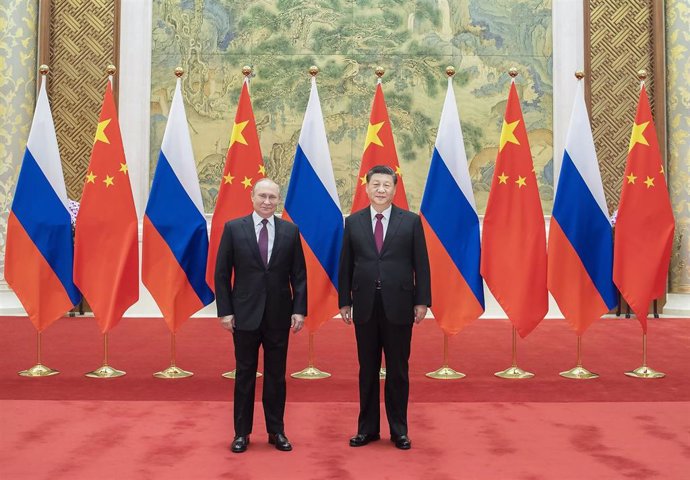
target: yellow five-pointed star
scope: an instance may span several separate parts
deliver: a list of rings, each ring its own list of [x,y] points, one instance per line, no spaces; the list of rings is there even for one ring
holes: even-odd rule
[[[95,179],[98,177],[92,172],[88,172],[87,176],[86,177],[86,182],[89,183],[95,183]]]
[[[248,123],[248,120],[243,122],[233,124],[233,128],[230,143],[230,148],[236,141],[244,145],[248,145],[248,144],[242,133],[244,129]]]
[[[639,143],[646,146],[650,146],[647,141],[643,134],[644,131],[650,122],[648,121],[641,124],[634,124],[630,141],[629,148],[629,153],[635,145],[635,144]]]
[[[126,175],[128,171],[128,168],[126,164],[122,163],[120,163],[120,167],[119,171],[125,174]]]
[[[637,177],[631,172],[627,177],[626,175],[627,181],[628,179],[628,184],[634,184]]]
[[[97,130],[95,135],[94,144],[98,141],[108,144],[110,143],[105,133],[106,128],[111,121],[111,119],[107,119],[98,123]]]
[[[653,187],[654,185],[654,178],[652,177],[647,176],[645,181],[643,183],[647,184],[647,188]]]
[[[514,131],[519,123],[519,120],[510,123],[506,123],[504,118],[500,139],[499,151],[502,151],[506,143],[513,143],[519,145],[520,144],[514,133]]]
[[[395,169],[396,176],[397,175],[401,177],[402,175],[402,174],[401,170],[399,166],[396,166]]]
[[[521,188],[524,186],[526,186],[526,177],[518,176],[518,180],[515,181],[516,184],[518,184],[518,187]]]
[[[252,179],[245,176],[243,181],[241,182],[245,187],[245,189],[252,186]]]
[[[106,175],[106,179],[102,181],[106,184],[106,187],[112,186],[114,184],[113,180],[115,178],[107,175]]]
[[[223,177],[225,185],[226,184],[232,184],[232,182],[235,177],[229,173]]]
[[[266,171],[265,166],[263,165],[259,165],[258,173],[264,175],[265,177]]]
[[[379,146],[383,146],[382,142],[378,135],[378,133],[385,122],[382,122],[372,125],[371,122],[368,126],[366,137],[364,150],[366,150],[369,145],[373,143]]]
[[[367,181],[366,183],[366,175],[365,175],[361,177],[360,178],[360,184],[362,185],[366,185]]]
[[[498,176],[499,182],[499,184],[507,184],[507,178],[508,180],[509,176],[505,175],[505,172],[502,172],[501,175]]]

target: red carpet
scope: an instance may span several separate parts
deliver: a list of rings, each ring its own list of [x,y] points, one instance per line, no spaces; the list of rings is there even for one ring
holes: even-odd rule
[[[231,336],[217,325],[217,319],[191,319],[178,334],[178,365],[195,372],[194,378],[171,381],[155,380],[150,374],[169,365],[169,334],[161,319],[125,319],[111,335],[111,364],[128,372],[127,377],[111,380],[92,380],[82,374],[102,364],[102,341],[93,318],[60,319],[44,333],[44,363],[63,372],[58,376],[41,379],[18,378],[16,372],[35,363],[35,332],[28,319],[3,317],[0,324],[0,479],[275,479],[423,478],[428,479],[685,479],[690,468],[690,382],[686,371],[690,361],[690,320],[666,319],[649,321],[649,365],[668,374],[667,378],[654,381],[631,380],[622,373],[641,364],[641,332],[636,320],[610,319],[596,322],[583,338],[584,365],[602,376],[595,381],[563,380],[556,373],[574,366],[576,338],[563,321],[546,321],[518,347],[518,365],[537,374],[532,380],[510,381],[495,378],[492,373],[510,365],[510,328],[506,320],[477,321],[451,341],[451,365],[469,375],[460,381],[434,381],[423,374],[440,366],[442,358],[442,337],[433,320],[414,328],[411,368],[410,434],[414,448],[408,452],[397,451],[387,439],[360,449],[348,448],[346,439],[356,431],[357,391],[354,331],[336,320],[328,323],[316,336],[317,366],[334,374],[331,379],[316,381],[288,380],[287,432],[296,449],[290,453],[279,452],[266,445],[261,407],[256,408],[251,450],[240,456],[226,451],[232,436],[232,382],[219,376],[232,367]],[[307,334],[292,335],[288,371],[303,369],[307,359]]]

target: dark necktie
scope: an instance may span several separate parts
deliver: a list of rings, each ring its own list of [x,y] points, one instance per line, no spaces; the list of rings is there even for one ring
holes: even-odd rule
[[[267,227],[268,219],[262,219],[261,223],[263,224],[259,233],[258,241],[258,245],[261,257],[265,267],[268,263],[268,231]]]
[[[379,254],[381,252],[384,240],[384,233],[382,221],[383,216],[380,212],[375,215],[376,221],[374,232],[374,236],[376,247]]]

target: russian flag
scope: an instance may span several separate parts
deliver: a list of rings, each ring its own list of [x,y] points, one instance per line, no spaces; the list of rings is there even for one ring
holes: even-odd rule
[[[580,336],[591,323],[616,305],[616,293],[612,279],[613,257],[613,243],[612,232],[581,81],[579,81],[567,136],[561,169],[558,181],[548,239],[548,287],[564,316]]]
[[[175,333],[184,321],[197,311],[213,301],[214,296],[205,278],[209,242],[201,194],[181,91],[181,79],[178,78],[165,131],[143,223],[142,280],[159,307],[171,332]]]
[[[41,332],[80,301],[81,295],[73,281],[73,247],[71,223],[67,196],[55,130],[45,85],[45,76],[42,76],[40,89],[23,161],[17,183],[14,198],[8,220],[5,259],[5,279],[16,294],[37,330]]]
[[[432,311],[441,329],[448,335],[456,334],[484,312],[483,280],[480,274],[480,246],[479,223],[471,184],[458,111],[452,84],[452,77],[449,77],[447,91],[420,211],[425,231],[430,262],[434,304]]]
[[[284,218],[288,218],[298,225],[301,234],[307,269],[308,307],[309,314],[306,320],[306,326],[312,334],[322,324],[338,313],[337,279],[339,258],[344,227],[343,218],[336,187],[321,108],[315,78],[312,77],[310,94],[299,138],[285,204]]]

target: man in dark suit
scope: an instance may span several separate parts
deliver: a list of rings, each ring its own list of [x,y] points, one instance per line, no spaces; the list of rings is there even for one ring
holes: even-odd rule
[[[219,247],[215,273],[217,311],[223,327],[233,332],[236,364],[236,379],[234,393],[234,419],[235,437],[231,446],[232,452],[241,453],[247,449],[252,428],[255,390],[259,345],[264,347],[264,383],[262,399],[269,442],[282,451],[290,451],[292,447],[285,434],[283,420],[286,395],[286,362],[290,327],[295,334],[302,328],[307,310],[307,289],[305,261],[298,226],[274,216],[280,197],[279,185],[266,177],[256,183],[251,193],[254,210],[253,214],[226,223]]]
[[[354,320],[360,369],[359,374],[360,406],[357,435],[350,439],[350,447],[360,447],[380,438],[379,388],[379,371],[383,349],[386,361],[385,403],[391,438],[397,448],[406,450],[411,447],[407,425],[407,409],[409,390],[408,363],[413,322],[418,323],[424,318],[431,303],[430,269],[422,223],[418,215],[392,205],[398,176],[388,166],[375,166],[366,175],[366,188],[371,206],[351,214],[346,220],[338,281],[339,305],[343,320],[348,325]]]

